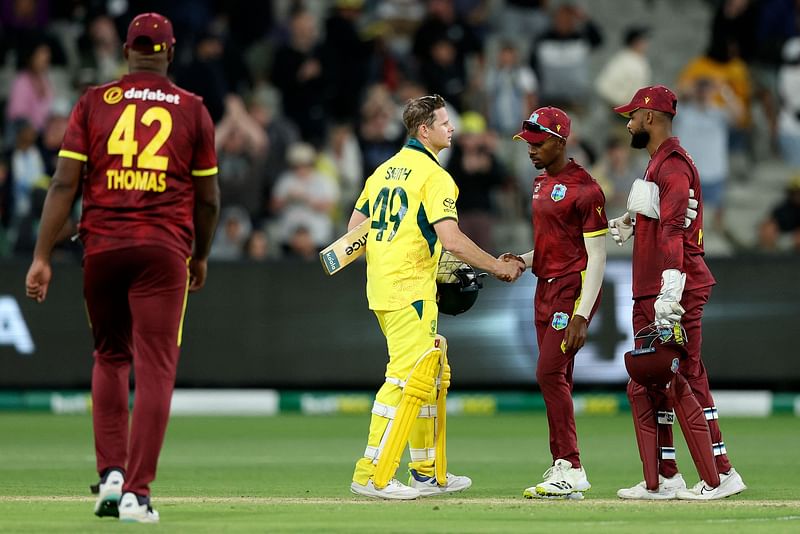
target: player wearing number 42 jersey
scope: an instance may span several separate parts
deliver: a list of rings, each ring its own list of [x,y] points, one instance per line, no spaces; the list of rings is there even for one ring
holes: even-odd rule
[[[367,219],[371,219],[366,248],[368,301],[386,338],[389,356],[384,383],[377,394],[373,407],[367,447],[355,467],[351,489],[354,493],[373,498],[405,500],[465,490],[471,486],[470,478],[447,473],[445,448],[445,398],[450,379],[445,338],[437,333],[436,275],[439,258],[443,247],[461,259],[506,281],[514,281],[522,272],[522,264],[494,258],[482,250],[459,230],[456,203],[458,190],[451,176],[439,165],[438,152],[450,146],[452,130],[442,96],[430,95],[408,101],[402,117],[410,138],[400,151],[381,165],[367,180],[350,218],[349,231]],[[409,486],[393,479],[407,442],[410,448]]]
[[[100,479],[95,515],[118,516],[122,521],[157,522],[160,516],[150,507],[150,483],[154,480],[158,458],[166,430],[180,347],[187,292],[200,289],[205,283],[208,255],[220,207],[213,124],[200,98],[173,85],[166,76],[175,42],[170,21],[157,13],[145,13],[134,18],[129,27],[124,52],[131,72],[117,81],[87,90],[73,109],[45,205],[33,261],[26,279],[26,294],[40,302],[45,299],[51,276],[50,254],[80,184],[82,188],[81,240],[84,246],[84,295],[94,340],[92,394],[96,463]],[[132,417],[129,423],[129,374],[133,367],[136,385]]]

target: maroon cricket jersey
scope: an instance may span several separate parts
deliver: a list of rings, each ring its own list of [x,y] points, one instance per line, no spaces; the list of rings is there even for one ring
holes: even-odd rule
[[[588,258],[584,242],[584,237],[592,237],[608,233],[608,224],[604,208],[605,197],[598,183],[579,165],[571,159],[559,173],[551,176],[545,171],[534,180],[532,199],[532,220],[534,232],[534,252],[532,270],[538,278],[556,278],[585,270]]]
[[[633,297],[638,298],[656,295],[660,292],[662,270],[675,269],[686,274],[685,290],[694,289],[714,285],[715,281],[703,258],[703,207],[700,177],[691,157],[680,145],[677,137],[671,137],[663,142],[652,156],[645,173],[644,179],[655,183],[659,186],[660,206],[660,219],[652,219],[640,214],[636,214],[632,267],[632,283]],[[683,227],[690,189],[694,189],[698,207],[698,216],[687,229]]]
[[[114,249],[144,245],[157,245],[172,249],[187,257],[191,254],[194,237],[194,178],[216,175],[217,162],[214,144],[214,126],[201,98],[172,84],[169,79],[156,73],[138,72],[127,75],[112,83],[88,89],[73,109],[59,156],[86,162],[86,173],[83,180],[83,198],[80,234],[87,255]]]

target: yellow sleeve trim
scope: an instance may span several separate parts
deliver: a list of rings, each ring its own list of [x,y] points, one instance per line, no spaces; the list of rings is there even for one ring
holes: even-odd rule
[[[88,156],[72,151],[61,149],[58,154],[59,158],[60,157],[68,158],[84,162],[88,162]]]
[[[603,229],[591,232],[583,233],[583,237],[587,238],[599,236],[608,233],[608,227]]]
[[[214,167],[209,169],[199,170],[194,170],[191,172],[192,176],[196,176],[200,177],[213,175],[218,173],[218,167]]]

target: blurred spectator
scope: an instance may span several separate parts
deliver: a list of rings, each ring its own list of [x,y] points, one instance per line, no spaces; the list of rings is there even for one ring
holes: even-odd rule
[[[325,91],[325,73],[323,69],[323,56],[322,43],[319,38],[317,21],[310,11],[300,10],[292,15],[290,23],[290,34],[289,41],[276,49],[270,79],[272,84],[280,90],[285,114],[297,125],[304,140],[320,147],[326,134]]]
[[[467,87],[467,77],[463,62],[458,60],[458,53],[454,42],[445,36],[441,36],[431,41],[429,53],[421,60],[420,71],[420,79],[426,87],[429,93],[439,94],[460,111],[463,103],[462,99]]]
[[[527,175],[530,167],[529,157],[525,151],[520,151],[517,143],[513,140],[513,136],[520,130],[520,117],[524,117],[539,106],[537,97],[538,83],[535,73],[529,66],[521,62],[516,44],[511,41],[503,41],[500,45],[494,65],[488,68],[485,76],[484,105],[488,118],[489,127],[500,135],[497,145],[497,153],[503,165],[515,176]]]
[[[340,198],[334,219],[337,224],[347,222],[365,181],[362,156],[358,141],[350,123],[336,123],[331,125],[327,141],[321,153],[317,163],[317,168],[324,173],[334,178],[340,189]]]
[[[681,144],[692,157],[699,173],[702,187],[702,195],[706,221],[711,223],[711,228],[719,232],[723,231],[723,209],[726,184],[729,177],[729,137],[730,127],[743,112],[740,102],[736,99],[729,87],[719,81],[706,78],[697,78],[692,86],[684,88],[681,94],[679,110],[674,120],[674,135],[680,138]],[[719,105],[716,100],[719,95],[723,98],[723,106]]]
[[[592,168],[590,173],[600,185],[606,198],[606,213],[618,213],[627,211],[627,200],[631,185],[635,179],[641,177],[644,166],[635,166],[632,152],[626,140],[624,142],[621,137],[611,137],[606,144],[604,152]]]
[[[249,116],[239,95],[230,94],[226,99],[227,109],[224,119],[219,122],[215,132],[218,160],[220,193],[223,206],[236,205],[246,209],[252,220],[256,220],[263,215],[262,195],[265,185],[262,181],[263,175],[259,170],[268,143],[266,134],[257,122]]]
[[[0,3],[0,27],[3,31],[4,36],[11,48],[18,48],[31,38],[41,34],[47,27],[50,11],[49,0],[6,0]]]
[[[786,42],[783,49],[783,63],[778,72],[778,94],[780,105],[780,110],[778,122],[778,138],[783,159],[792,166],[800,169],[800,37],[794,37]]]
[[[735,106],[743,111],[731,126],[731,148],[738,151],[743,151],[749,147],[749,137],[751,125],[750,111],[752,91],[748,67],[740,57],[735,43],[731,41],[719,43],[712,43],[705,55],[697,57],[688,63],[681,72],[678,79],[678,93],[694,94],[695,90],[694,84],[701,79],[712,80],[713,99],[718,107],[727,107],[731,105],[731,100],[735,102]]]
[[[244,246],[244,256],[246,260],[261,262],[268,260],[271,256],[270,251],[270,244],[268,234],[262,228],[255,228],[250,234],[245,241]]]
[[[553,20],[550,27],[535,44],[531,59],[532,65],[538,76],[540,84],[540,105],[551,105],[581,112],[586,109],[591,91],[590,53],[602,43],[602,36],[599,29],[581,7],[570,3],[566,3],[559,6],[553,15]]]
[[[536,42],[539,38],[549,27],[550,19],[547,9],[548,0],[506,0],[499,10],[498,17],[499,31],[503,39],[518,39],[523,35],[527,40],[519,43],[519,50],[521,57],[528,58],[530,44]],[[533,110],[535,106],[525,112]]]
[[[457,72],[467,72],[467,59],[472,55],[482,55],[483,44],[471,24],[458,14],[455,8],[453,0],[427,0],[427,13],[415,32],[413,40],[413,55],[420,65],[435,63],[434,54],[441,54],[441,50],[436,49],[436,42],[445,39],[450,43],[455,51],[453,61]],[[457,106],[456,102],[450,102]]]
[[[289,169],[279,178],[272,195],[272,210],[277,219],[277,235],[282,245],[288,245],[297,226],[305,226],[310,233],[310,237],[316,248],[321,249],[333,240],[333,223],[330,210],[334,209],[339,198],[339,190],[334,180],[315,170],[316,153],[313,147],[306,143],[296,143],[289,148],[288,157]]]
[[[177,84],[202,97],[212,119],[216,123],[221,120],[225,112],[225,98],[232,89],[227,78],[223,59],[224,51],[224,43],[222,37],[212,32],[204,32],[199,35],[195,44],[193,57],[189,64],[177,69],[176,76]]]
[[[636,91],[640,88],[651,85],[651,68],[647,56],[649,42],[648,29],[640,26],[626,28],[624,35],[624,48],[613,55],[601,69],[595,83],[596,90],[603,99],[605,104],[608,109],[628,103]]]
[[[80,54],[79,81],[83,85],[99,85],[117,79],[126,73],[126,68],[122,55],[122,44],[114,22],[111,18],[105,15],[100,15],[91,20],[88,30],[81,39],[79,43]]]
[[[494,154],[493,140],[486,128],[486,121],[478,112],[468,111],[463,114],[461,128],[456,134],[447,168],[459,188],[459,225],[463,232],[483,249],[492,254],[497,254],[494,244],[493,231],[496,218],[492,204],[493,195],[507,183],[507,173]]]
[[[45,194],[49,184],[42,155],[36,143],[37,139],[37,132],[30,123],[23,121],[15,126],[16,136],[15,145],[11,152],[9,159],[9,177],[11,198],[10,229],[10,236],[16,252],[32,251],[35,242],[36,222],[40,216]]]
[[[289,236],[287,241],[282,245],[282,249],[286,258],[293,259],[299,259],[305,261],[316,261],[318,257],[319,248],[314,241],[311,230],[302,224],[299,224],[289,229]]]
[[[727,41],[734,41],[742,58],[747,64],[751,74],[754,100],[761,105],[766,120],[765,125],[771,141],[771,148],[778,148],[778,105],[777,98],[779,91],[777,83],[778,70],[782,62],[781,50],[786,40],[798,34],[798,3],[794,0],[724,0],[718,2],[713,21],[711,35],[712,42],[722,44]]]
[[[0,258],[4,258],[10,256],[12,251],[9,234],[11,211],[11,200],[10,183],[8,173],[8,167],[4,154],[0,159]]]
[[[13,128],[14,122],[24,118],[37,132],[42,131],[56,92],[49,77],[51,54],[50,46],[44,42],[39,42],[31,49],[21,53],[18,71],[11,84],[6,110],[7,138],[13,138],[15,132]]]
[[[219,228],[214,237],[209,258],[216,260],[238,260],[244,258],[245,243],[251,232],[252,226],[249,215],[245,209],[239,206],[229,206],[222,209]]]
[[[261,128],[265,132],[268,148],[261,160],[261,168],[259,169],[260,181],[263,187],[259,199],[261,207],[259,212],[268,213],[270,208],[270,202],[271,190],[278,178],[288,167],[286,156],[289,146],[300,140],[300,135],[295,125],[281,114],[280,95],[276,89],[267,85],[261,85],[251,93],[248,107],[249,115]]]
[[[520,122],[519,117],[528,115],[530,111],[537,108],[537,98],[538,82],[535,74],[530,67],[521,63],[517,46],[511,41],[503,41],[500,46],[494,65],[487,69],[485,82],[486,106],[490,127],[505,137],[511,137],[519,130]]]
[[[597,157],[596,152],[592,145],[582,136],[581,127],[582,123],[577,117],[572,119],[570,133],[566,143],[566,150],[568,158],[574,159],[577,163],[586,168],[589,168],[595,164]]]
[[[63,100],[56,100],[53,105],[51,112],[46,121],[45,126],[40,138],[40,149],[44,162],[45,174],[51,178],[54,174],[58,158],[58,154],[65,134],[71,109],[68,103]]]
[[[363,39],[358,31],[357,22],[362,13],[364,0],[334,0],[331,12],[325,23],[325,45],[327,74],[326,79],[329,97],[328,107],[331,116],[340,121],[356,121],[358,114],[358,105],[367,82],[368,66],[373,48],[372,43]]]
[[[362,154],[364,159],[363,170],[365,175],[369,175],[384,161],[393,155],[402,145],[405,139],[405,130],[400,120],[396,106],[385,86],[379,85],[373,85],[368,89],[366,97],[361,108],[361,121],[358,128],[358,136]]]
[[[795,253],[800,253],[800,175],[795,175],[787,185],[785,198],[773,208],[770,215],[762,224],[760,230],[760,245],[763,250],[772,251],[780,248],[784,237],[791,243],[790,247]]]

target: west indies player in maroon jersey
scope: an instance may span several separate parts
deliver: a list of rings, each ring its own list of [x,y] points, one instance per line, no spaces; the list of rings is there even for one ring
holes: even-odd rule
[[[187,293],[202,288],[206,280],[207,260],[220,206],[213,124],[201,98],[172,84],[166,75],[174,54],[172,25],[168,19],[156,13],[144,13],[132,19],[123,50],[131,73],[114,82],[87,90],[74,107],[59,155],[58,165],[48,192],[33,260],[26,279],[26,294],[41,303],[45,299],[51,278],[50,256],[57,236],[67,218],[78,187],[82,185],[82,213],[79,229],[84,248],[84,293],[94,340],[92,386],[93,418],[97,467],[100,477],[95,514],[117,516],[123,521],[156,522],[159,516],[149,505],[150,490],[167,425],[179,354]],[[128,407],[130,367],[135,371],[135,398],[130,425]]]
[[[622,489],[618,494],[621,498],[656,499],[670,494],[685,499],[719,499],[747,489],[740,476],[731,466],[717,421],[718,417],[701,357],[701,323],[704,305],[708,302],[715,281],[704,260],[702,195],[700,177],[691,157],[680,145],[678,138],[672,136],[672,120],[677,111],[677,97],[665,86],[651,86],[638,90],[629,104],[617,107],[615,111],[630,119],[627,128],[632,136],[631,147],[647,149],[651,158],[643,179],[635,182],[628,202],[628,213],[609,222],[612,235],[620,245],[633,234],[634,241],[632,273],[633,279],[633,328],[637,332],[654,323],[667,326],[680,322],[686,331],[688,356],[679,364],[678,371],[687,381],[707,420],[720,483],[714,486],[701,480],[696,486],[687,490],[676,464],[671,427],[672,409],[666,395],[655,395],[658,413],[659,474],[661,482],[657,490],[642,491],[643,485]],[[697,203],[695,220],[685,218],[691,193]],[[641,387],[631,381],[628,388],[629,397],[640,393]]]
[[[582,499],[582,493],[591,487],[580,460],[574,416],[572,394],[574,357],[586,341],[588,324],[598,305],[606,258],[605,235],[608,230],[604,208],[605,197],[598,183],[576,162],[566,156],[565,147],[572,123],[564,111],[553,107],[543,107],[533,112],[515,138],[527,141],[530,159],[536,168],[545,170],[533,181],[532,200],[534,249],[520,256],[526,267],[531,267],[538,280],[534,303],[534,319],[539,349],[537,376],[546,407],[553,464],[545,473],[543,482],[524,491],[524,497],[565,498]]]

